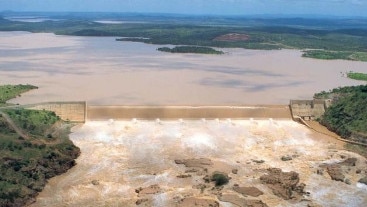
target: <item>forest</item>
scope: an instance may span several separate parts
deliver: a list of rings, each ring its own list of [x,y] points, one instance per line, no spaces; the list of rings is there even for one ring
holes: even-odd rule
[[[324,125],[330,130],[335,132],[344,138],[364,143],[367,143],[367,85],[361,85],[359,86],[353,86],[337,88],[332,90],[328,92],[323,91],[323,92],[315,94],[314,98],[327,98],[332,100],[332,104],[326,111],[319,121]]]

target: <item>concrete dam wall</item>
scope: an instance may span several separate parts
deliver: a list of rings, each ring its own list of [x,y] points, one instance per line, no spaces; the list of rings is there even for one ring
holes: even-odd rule
[[[136,118],[137,119],[179,119],[199,119],[203,118],[210,119],[223,118],[244,119],[248,118],[261,119],[269,118],[278,119],[290,119],[292,118],[289,107],[288,105],[271,105],[267,106],[87,106],[87,120],[109,120],[107,119],[123,120]]]
[[[311,120],[322,116],[326,109],[330,105],[330,101],[326,100],[291,100],[289,105],[266,105],[244,106],[87,106],[86,102],[50,102],[21,106],[25,108],[37,110],[46,110],[55,112],[61,119],[73,122],[84,122],[88,120],[93,121],[115,119],[115,120],[140,119],[150,120],[153,119],[199,119],[203,118],[210,119],[221,119],[225,118],[242,119],[248,119],[252,118],[257,119],[266,119],[270,118],[277,119],[288,119],[301,118],[307,120]]]
[[[86,119],[86,102],[48,102],[44,103],[34,104],[22,106],[23,108],[37,110],[43,110],[52,111],[63,120],[67,121],[84,123]]]

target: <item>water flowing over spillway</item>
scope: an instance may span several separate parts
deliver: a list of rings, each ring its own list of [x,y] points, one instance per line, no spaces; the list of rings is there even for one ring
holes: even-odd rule
[[[138,206],[180,206],[183,198],[191,197],[211,199],[217,202],[222,206],[237,206],[230,203],[218,200],[216,192],[209,183],[207,188],[201,190],[196,187],[204,182],[203,178],[205,173],[216,171],[227,173],[231,178],[228,184],[220,190],[220,194],[234,194],[233,188],[234,184],[241,186],[254,186],[264,193],[255,199],[261,200],[269,206],[307,206],[307,201],[324,206],[363,206],[367,201],[367,186],[358,182],[362,174],[355,174],[355,168],[366,170],[366,160],[359,155],[343,150],[340,144],[332,139],[315,134],[303,126],[290,120],[204,120],[166,120],[144,121],[134,119],[130,121],[94,121],[75,128],[71,136],[72,141],[81,148],[81,155],[77,160],[77,165],[65,174],[51,179],[49,183],[37,198],[37,202],[31,206]],[[299,173],[300,182],[306,184],[303,200],[294,201],[290,200],[285,200],[273,194],[271,189],[260,182],[259,177],[267,173],[267,169],[273,167],[279,168],[286,172],[293,171]],[[316,173],[320,165],[340,162],[349,157],[357,158],[356,164],[346,176],[350,183],[331,180],[327,173]],[[205,159],[213,164],[208,166],[202,171],[194,171],[174,161],[186,159]],[[145,189],[151,186],[158,186],[158,191],[144,194],[138,193],[137,188]],[[281,156],[292,156],[292,161],[282,161]]]

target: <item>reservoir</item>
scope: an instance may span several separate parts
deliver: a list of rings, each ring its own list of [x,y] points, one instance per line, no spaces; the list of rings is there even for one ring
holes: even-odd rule
[[[348,71],[367,72],[367,62],[362,62],[338,60],[318,60],[301,57],[301,51],[295,50],[276,50],[270,51],[237,49],[221,49],[226,53],[222,55],[177,54],[165,53],[155,50],[162,46],[131,42],[117,42],[114,37],[90,37],[58,36],[53,34],[20,32],[0,32],[0,75],[2,84],[33,84],[40,88],[25,94],[12,102],[21,104],[54,101],[86,101],[90,104],[97,105],[231,105],[254,104],[288,104],[290,99],[311,99],[314,93],[342,86],[363,84],[363,82],[347,79],[344,74]]]

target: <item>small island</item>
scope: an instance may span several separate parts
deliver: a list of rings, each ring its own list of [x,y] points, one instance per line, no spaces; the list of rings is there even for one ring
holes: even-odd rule
[[[304,51],[303,52],[302,57],[313,58],[317,59],[332,60],[340,59],[341,60],[361,61],[367,61],[367,57],[366,53],[354,51],[339,51],[319,50],[306,50]]]
[[[367,74],[363,73],[360,73],[351,71],[347,73],[347,77],[351,79],[358,80],[360,80],[367,81]]]
[[[212,48],[208,47],[207,47],[189,46],[177,46],[173,48],[165,47],[158,48],[157,50],[162,52],[179,53],[190,53],[207,54],[224,54],[224,52],[216,50]]]

